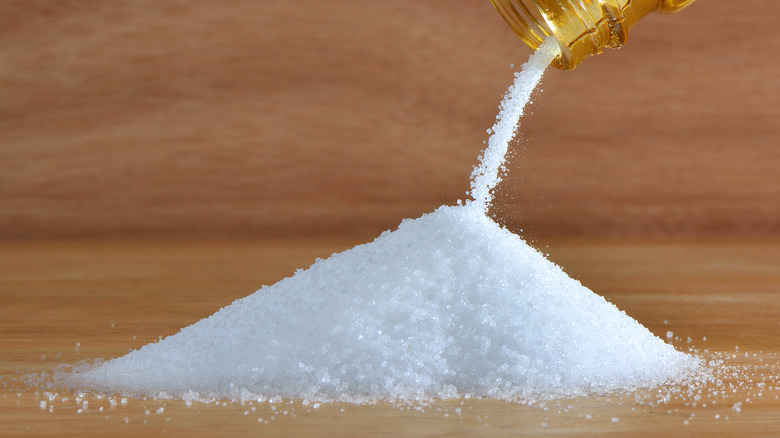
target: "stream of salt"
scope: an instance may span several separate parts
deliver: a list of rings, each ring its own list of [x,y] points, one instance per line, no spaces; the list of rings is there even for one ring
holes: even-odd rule
[[[545,41],[515,75],[514,83],[509,87],[499,107],[499,112],[496,118],[496,122],[491,129],[487,147],[480,157],[480,163],[474,170],[471,177],[471,195],[476,207],[486,211],[492,200],[492,191],[501,180],[500,171],[504,163],[510,143],[515,135],[519,121],[523,114],[524,109],[542,77],[546,69],[559,52],[556,41],[551,38]]]

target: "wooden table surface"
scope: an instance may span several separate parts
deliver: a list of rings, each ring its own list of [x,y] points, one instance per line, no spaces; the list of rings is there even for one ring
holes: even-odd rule
[[[83,400],[61,388],[52,401],[38,385],[25,383],[24,375],[52,370],[57,364],[118,356],[209,315],[238,298],[289,275],[315,260],[360,242],[344,240],[184,241],[118,241],[0,242],[0,436],[324,436],[504,436],[558,434],[584,436],[776,436],[780,435],[779,361],[780,347],[780,239],[746,240],[607,241],[571,240],[552,241],[545,250],[569,272],[660,336],[673,331],[678,349],[696,348],[703,357],[726,357],[726,363],[715,370],[733,370],[735,374],[720,375],[724,383],[705,387],[701,396],[674,397],[666,404],[651,406],[645,392],[577,399],[541,408],[487,400],[453,400],[411,410],[387,405],[364,406],[323,404],[317,408],[287,401],[276,404],[186,404],[178,400],[130,399],[112,408],[109,399],[88,395]],[[731,408],[741,401],[741,413]]]

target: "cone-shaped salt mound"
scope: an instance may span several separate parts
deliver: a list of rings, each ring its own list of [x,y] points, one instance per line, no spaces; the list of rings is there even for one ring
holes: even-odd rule
[[[335,255],[238,301],[169,337],[83,373],[69,375],[70,384],[99,390],[151,395],[161,392],[181,396],[193,390],[203,397],[245,399],[275,396],[316,400],[370,401],[375,400],[415,400],[471,394],[522,401],[656,385],[680,378],[697,367],[695,360],[661,341],[640,324],[574,280],[515,235],[493,223],[479,209],[470,206],[444,207],[417,219],[404,221],[395,232],[386,232],[372,242]]]

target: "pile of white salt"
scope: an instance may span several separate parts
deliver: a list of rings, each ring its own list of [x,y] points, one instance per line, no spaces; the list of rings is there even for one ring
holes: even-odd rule
[[[557,50],[548,42],[528,61],[505,97],[487,149],[472,177],[472,201],[460,206],[446,206],[417,219],[403,221],[396,231],[386,232],[372,242],[316,262],[312,266],[238,301],[169,337],[86,371],[68,374],[65,382],[74,387],[129,394],[249,400],[277,397],[323,401],[416,401],[464,396],[486,396],[505,400],[528,401],[653,386],[681,379],[698,366],[695,358],[675,350],[627,315],[574,280],[515,235],[495,224],[484,214],[522,109]]]

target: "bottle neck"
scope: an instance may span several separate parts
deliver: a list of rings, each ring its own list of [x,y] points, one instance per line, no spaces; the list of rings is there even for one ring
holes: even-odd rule
[[[491,0],[494,6],[511,27],[529,47],[535,49],[549,36],[556,37],[562,53],[552,64],[557,67],[566,70],[573,69],[588,56],[601,53],[605,47],[615,48],[620,47],[626,42],[628,31],[634,24],[651,12],[674,12],[688,5],[694,0]]]

